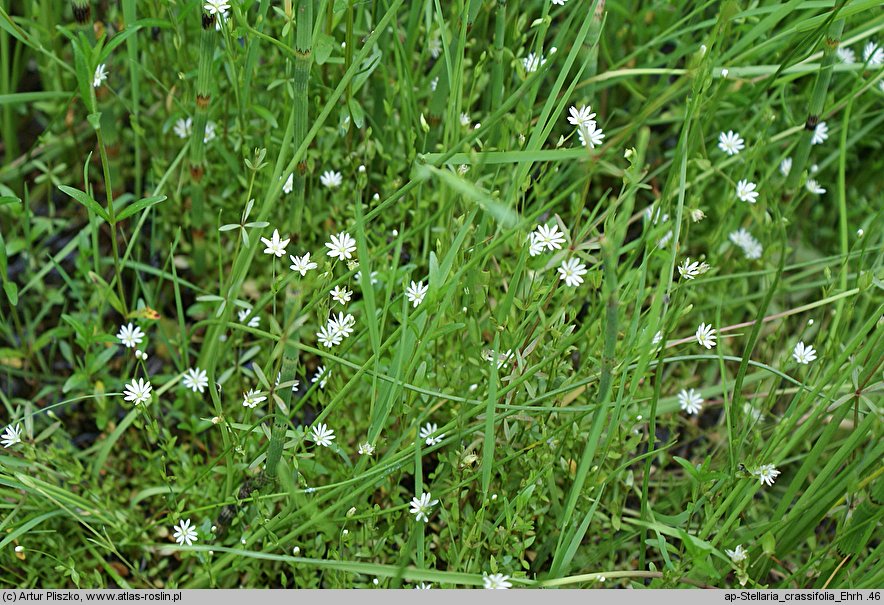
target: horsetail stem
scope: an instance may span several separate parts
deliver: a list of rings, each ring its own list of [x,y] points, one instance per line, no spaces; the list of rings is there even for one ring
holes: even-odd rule
[[[823,57],[814,87],[802,136],[797,148],[790,173],[786,185],[786,195],[791,196],[798,184],[808,160],[813,137],[816,128],[819,124],[832,74],[837,51],[844,26],[844,19],[842,18],[834,21],[830,26],[826,36]]]
[[[193,209],[192,216],[195,223],[200,226],[204,221],[203,194],[202,178],[204,173],[205,139],[206,126],[211,100],[211,65],[215,47],[215,16],[204,12],[201,19],[201,31],[197,81],[192,136],[190,144],[190,151],[191,175],[193,183],[192,198]]]
[[[281,458],[284,444],[287,424],[286,413],[277,407],[274,416],[274,421],[267,453],[266,472],[266,478],[275,482],[278,464]],[[280,382],[282,384],[294,381],[296,377],[297,360],[286,355],[283,359]],[[285,387],[280,395],[285,404],[286,411],[291,409],[292,389]]]
[[[78,24],[83,25],[87,25],[91,20],[91,8],[89,0],[72,0],[71,3],[74,17]]]
[[[293,78],[293,106],[294,118],[293,149],[298,149],[307,136],[309,112],[307,97],[309,74],[312,61],[313,0],[298,0],[296,8],[296,21],[295,60]],[[292,229],[296,232],[300,231],[300,225],[305,198],[306,163],[303,158],[296,166],[293,182],[293,192],[290,215],[292,223]]]

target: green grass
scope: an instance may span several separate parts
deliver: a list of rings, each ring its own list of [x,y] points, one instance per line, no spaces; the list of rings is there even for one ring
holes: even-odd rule
[[[484,574],[505,574],[514,587],[880,587],[884,481],[881,396],[884,349],[883,69],[862,56],[868,42],[884,42],[884,15],[876,2],[671,3],[531,0],[526,2],[297,0],[232,2],[228,20],[206,18],[202,3],[154,0],[93,3],[83,24],[74,19],[73,3],[0,1],[0,430],[21,428],[21,441],[0,449],[0,585],[13,587],[412,587],[482,587]],[[605,140],[585,148],[568,118],[570,106],[591,105]],[[557,225],[567,236],[562,248],[531,255],[528,237],[540,225]],[[328,348],[316,336],[332,313],[353,314],[352,334]],[[350,261],[331,258],[324,243],[343,231],[354,239]],[[582,283],[572,288],[556,271],[569,258],[586,265]],[[138,377],[154,388],[145,404],[124,400],[124,388]],[[115,336],[128,322],[145,332],[138,356]],[[409,512],[412,499],[428,492],[436,501],[425,524]],[[738,131],[746,146],[735,156],[718,149],[719,132]],[[193,545],[175,543],[173,529],[188,518],[198,533]],[[704,401],[698,415],[682,410],[678,394],[692,388]],[[701,322],[716,328],[717,346],[706,349],[693,336]],[[289,243],[282,259],[263,252],[274,229]],[[755,182],[760,196],[752,205],[734,195],[739,180]],[[185,371],[205,370],[207,384],[201,394],[184,386]],[[309,252],[319,266],[302,276],[287,257]],[[688,256],[711,267],[691,280],[678,270]],[[792,358],[797,342],[814,346],[818,358],[805,365]],[[744,227],[760,249],[748,255],[731,237]],[[405,293],[412,281],[429,286],[424,300],[414,306]],[[327,448],[310,435],[320,422],[336,432]],[[336,286],[354,291],[346,306],[328,296]],[[770,486],[756,475],[765,464],[780,471]],[[252,409],[242,403],[251,388],[266,398]],[[325,171],[341,172],[339,188],[322,184]],[[815,145],[813,127],[824,120],[829,137]],[[97,65],[106,64],[109,78],[93,87]],[[855,52],[854,63],[842,61],[838,44]],[[529,52],[546,60],[526,72]],[[729,555],[739,544],[749,555],[741,562]],[[827,190],[811,194],[808,178]]]

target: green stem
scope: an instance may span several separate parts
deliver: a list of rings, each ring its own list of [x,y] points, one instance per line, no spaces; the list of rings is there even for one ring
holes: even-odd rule
[[[792,195],[797,187],[802,176],[809,157],[813,136],[822,114],[837,52],[844,25],[844,19],[837,19],[831,25],[826,36],[823,57],[814,87],[803,134],[796,151],[791,170],[786,185],[786,195]],[[844,2],[837,4],[833,10],[838,11]]]
[[[312,57],[313,7],[314,0],[298,0],[296,7],[296,31],[295,50],[293,111],[294,118],[293,149],[298,149],[307,137],[309,113],[307,94]],[[306,162],[302,160],[298,164],[294,174],[293,192],[290,215],[294,232],[300,232],[300,226],[305,200]]]

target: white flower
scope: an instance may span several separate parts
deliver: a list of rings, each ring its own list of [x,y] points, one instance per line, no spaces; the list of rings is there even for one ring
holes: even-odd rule
[[[471,118],[469,114],[464,112],[460,114],[460,124],[465,127],[469,126],[471,122]]]
[[[743,250],[745,257],[752,260],[760,258],[763,251],[762,245],[744,228],[740,229],[730,234],[729,238],[733,244],[739,247]]]
[[[839,60],[844,63],[855,63],[856,57],[854,51],[848,47],[843,46],[839,46],[837,50],[836,49],[836,54]]]
[[[753,474],[757,476],[761,484],[771,486],[774,482],[776,478],[780,473],[773,464],[766,464],[757,468],[753,473]]]
[[[320,327],[320,331],[316,333],[319,343],[328,348],[331,348],[338,345],[342,342],[342,337],[339,333],[329,326]]]
[[[188,519],[186,520],[180,520],[178,526],[173,526],[175,531],[174,531],[173,536],[176,542],[180,545],[184,545],[185,543],[190,546],[197,541],[197,535],[195,527],[191,525],[191,521]]]
[[[252,311],[252,308],[248,308],[246,309],[242,309],[237,311],[239,323],[243,323]],[[254,328],[258,327],[260,323],[260,316],[254,315],[248,321],[247,325]]]
[[[817,145],[823,143],[828,137],[828,128],[826,122],[819,122],[816,126],[813,133],[811,141],[812,145]]]
[[[208,13],[213,15],[225,12],[230,9],[230,3],[226,0],[205,0],[204,8]]]
[[[551,0],[551,2],[553,5],[557,5],[562,6],[568,1],[566,0]]]
[[[439,79],[438,75],[437,77],[433,78],[430,83],[430,87],[431,91],[436,91],[438,85]]]
[[[265,254],[272,254],[278,257],[284,256],[286,252],[285,248],[290,241],[290,237],[283,240],[280,238],[278,230],[275,228],[271,239],[261,237],[261,241],[267,246],[264,251]]]
[[[726,549],[725,552],[735,564],[744,561],[748,556],[748,551],[745,550],[741,544],[736,546],[733,550]]]
[[[441,39],[441,35],[439,31],[435,31],[429,39],[427,43],[427,47],[429,51],[432,58],[437,59],[440,55],[442,51]]]
[[[324,171],[320,176],[320,180],[321,184],[327,188],[331,189],[339,187],[342,183],[342,176],[340,172],[332,171]]]
[[[311,429],[311,438],[317,446],[328,447],[335,438],[334,431],[328,428],[326,424],[322,423],[319,423]]]
[[[429,285],[424,285],[422,281],[414,282],[412,280],[405,293],[409,302],[412,302],[414,308],[418,307],[424,299],[428,291]]]
[[[330,291],[331,298],[340,304],[344,305],[350,301],[352,296],[352,291],[348,290],[346,287],[342,288],[339,286],[334,286],[336,287]]]
[[[147,402],[150,400],[152,387],[149,381],[145,381],[140,378],[138,379],[133,379],[131,383],[125,385],[124,394],[125,395],[124,400],[129,401],[133,401],[135,405]]]
[[[266,400],[267,398],[261,395],[261,391],[259,390],[250,389],[248,392],[244,393],[243,406],[245,407],[254,408],[260,403]]]
[[[417,521],[427,522],[429,513],[434,505],[438,504],[439,501],[432,499],[431,493],[427,492],[420,495],[420,497],[414,497],[411,502],[411,506],[410,513],[415,515]]]
[[[352,254],[356,249],[356,242],[347,232],[343,232],[331,236],[331,242],[324,244],[329,250],[326,254],[331,257],[336,257],[341,260],[352,259]]]
[[[99,88],[108,77],[108,72],[106,68],[106,64],[99,64],[96,68],[94,73],[93,82],[93,88]]]
[[[483,581],[485,589],[508,589],[512,587],[512,585],[509,581],[509,576],[502,574],[490,574],[483,573]]]
[[[877,67],[884,64],[884,51],[875,41],[870,41],[864,46],[863,53],[863,61],[870,67]]]
[[[796,362],[800,364],[806,365],[815,360],[816,360],[817,356],[816,352],[813,346],[809,345],[805,345],[803,341],[799,341],[794,347],[792,355]]]
[[[689,256],[677,268],[681,277],[688,280],[692,280],[696,277],[703,274],[708,271],[710,267],[707,263],[696,261],[692,262]]]
[[[598,128],[594,121],[592,123],[579,126],[577,130],[579,139],[581,143],[584,147],[594,148],[602,144],[602,141],[605,136],[601,128]]]
[[[699,392],[692,388],[689,390],[681,390],[678,395],[678,399],[681,409],[689,414],[693,415],[697,414],[701,411],[703,402],[704,401]]]
[[[134,326],[131,322],[124,326],[121,325],[118,333],[116,336],[125,347],[130,348],[134,348],[141,344],[142,340],[145,335],[143,331],[138,326]]]
[[[545,244],[543,240],[537,237],[537,233],[531,231],[528,235],[529,253],[531,257],[536,256],[542,253],[545,248]]]
[[[291,381],[292,384],[291,388],[292,392],[296,392],[300,384],[300,380],[295,379]],[[275,386],[279,386],[281,379],[281,371],[279,371],[277,377],[275,381]]]
[[[505,353],[495,354],[494,350],[484,350],[482,354],[483,359],[489,362],[496,362],[497,368],[499,369],[507,367],[507,363],[512,356],[512,352],[509,348]]]
[[[696,332],[695,336],[699,344],[705,348],[710,349],[716,346],[716,336],[715,334],[716,330],[710,325],[701,322]]]
[[[567,118],[569,123],[578,127],[585,126],[591,124],[595,124],[594,118],[596,117],[596,114],[592,112],[591,106],[585,106],[581,105],[579,108],[575,106],[569,107],[569,117]]]
[[[207,374],[206,371],[198,367],[189,369],[183,374],[182,381],[185,387],[190,389],[194,392],[203,393],[208,384]]]
[[[353,327],[355,324],[355,319],[352,314],[347,314],[346,316],[342,313],[338,313],[337,319],[333,316],[328,321],[327,328],[343,338],[347,338],[354,332]]]
[[[432,585],[427,583],[419,583],[419,584],[413,587],[413,589],[428,590],[432,588]]]
[[[427,446],[431,446],[435,445],[443,440],[445,435],[441,434],[435,436],[431,436],[437,432],[438,428],[437,424],[428,422],[420,431],[419,435],[421,439],[424,439]]]
[[[371,444],[366,442],[359,445],[358,450],[358,455],[367,455],[369,456],[373,454],[375,450],[374,446]]]
[[[2,436],[2,444],[5,449],[21,443],[21,434],[22,430],[20,424],[16,424],[15,426],[11,425],[7,426]]]
[[[176,122],[173,129],[174,132],[179,138],[184,139],[190,136],[192,132],[192,118],[188,117],[189,118],[179,118]]]
[[[216,31],[221,31],[222,27],[222,23],[226,23],[229,16],[228,11],[223,11],[218,15],[219,17],[215,22],[215,27]]]
[[[587,272],[586,266],[579,262],[579,258],[571,258],[563,261],[557,270],[562,281],[569,287],[576,287],[583,283],[583,277]]]
[[[524,68],[527,73],[532,73],[538,70],[547,60],[542,55],[538,55],[530,51],[527,56],[522,61]]]
[[[209,143],[216,138],[215,128],[216,130],[216,125],[213,121],[208,121],[205,126],[204,139],[204,143]]]
[[[293,189],[293,178],[294,174],[292,172],[288,177],[283,186],[283,192],[287,194],[291,193]]]
[[[558,230],[558,226],[554,224],[551,228],[542,224],[537,227],[536,231],[534,234],[535,242],[539,245],[543,244],[549,251],[560,249],[565,241],[564,234]]]
[[[654,335],[652,339],[652,345],[656,345],[662,342],[663,335],[662,331],[658,330]]]
[[[299,272],[301,276],[305,276],[308,271],[315,269],[318,267],[317,263],[311,261],[309,251],[301,257],[290,255],[290,259],[293,263],[289,266],[291,270]]]
[[[744,141],[739,134],[729,130],[727,133],[721,132],[719,138],[718,147],[729,156],[732,156],[738,153],[745,148]]]
[[[791,171],[793,161],[791,157],[785,157],[781,162],[779,166],[779,170],[784,177],[788,176]]]
[[[690,215],[693,222],[699,222],[703,220],[706,216],[702,209],[697,208],[690,211]]]
[[[320,389],[324,389],[327,381],[330,376],[331,372],[326,370],[325,366],[319,366],[311,380],[312,384],[313,383],[319,382]]]
[[[805,187],[808,192],[812,194],[819,195],[826,193],[826,189],[820,186],[817,180],[811,178],[805,183]]]
[[[759,194],[756,190],[756,184],[745,179],[741,179],[737,184],[736,193],[737,198],[742,201],[754,204],[757,200]]]

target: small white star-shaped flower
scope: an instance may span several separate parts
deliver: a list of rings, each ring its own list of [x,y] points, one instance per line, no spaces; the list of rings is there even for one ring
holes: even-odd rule
[[[583,277],[587,272],[586,266],[580,262],[579,258],[572,258],[563,260],[558,270],[560,280],[564,281],[567,286],[572,287],[576,287],[583,283]]]
[[[420,431],[419,434],[420,438],[425,440],[426,446],[431,446],[435,445],[443,440],[445,436],[444,434],[440,434],[433,436],[438,430],[437,424],[428,422]]]
[[[812,145],[817,145],[823,143],[828,137],[828,128],[826,122],[819,122],[814,129],[811,141]]]
[[[424,285],[422,281],[414,282],[412,280],[405,293],[408,301],[412,303],[414,308],[418,307],[424,299],[428,291],[429,285]]]
[[[311,438],[317,446],[328,447],[335,438],[334,431],[328,428],[326,424],[322,423],[319,423],[311,429]]]
[[[320,180],[321,184],[327,188],[331,189],[339,187],[342,183],[342,176],[340,172],[333,171],[324,171],[320,176]]]
[[[839,46],[836,52],[837,57],[841,62],[849,64],[851,63],[855,63],[856,59],[856,56],[854,51],[848,47],[843,46]]]
[[[316,334],[319,343],[327,348],[331,348],[338,345],[342,342],[342,336],[329,326],[323,326]]]
[[[150,401],[152,387],[149,381],[145,381],[140,378],[138,379],[133,379],[131,383],[125,385],[124,394],[124,400],[134,402],[135,405]]]
[[[188,519],[186,520],[180,520],[178,525],[174,527],[173,539],[180,545],[184,545],[185,543],[190,547],[198,538],[195,527],[191,525],[191,521]]]
[[[594,122],[577,127],[578,135],[581,145],[593,149],[597,146],[600,146],[605,136],[602,129],[597,126],[595,122]]]
[[[471,123],[471,116],[467,113],[461,113],[459,118],[461,126],[468,127]]]
[[[414,497],[411,502],[411,506],[410,513],[415,515],[417,521],[428,522],[428,517],[432,510],[432,507],[438,504],[439,500],[433,499],[430,492],[421,494],[419,497]]]
[[[353,293],[345,287],[335,286],[335,288],[329,292],[333,300],[343,305],[347,304],[351,299]]]
[[[190,389],[194,392],[203,393],[208,384],[207,374],[206,371],[198,367],[189,369],[183,374],[182,381],[185,387]]]
[[[248,392],[244,393],[243,406],[245,407],[254,408],[260,403],[266,400],[267,398],[261,395],[261,391],[259,390],[250,389]]]
[[[264,251],[265,254],[272,254],[279,258],[286,254],[286,247],[290,241],[291,238],[281,239],[278,230],[274,229],[271,239],[261,238],[262,243],[264,243],[266,247]]]
[[[210,121],[206,123],[204,135],[204,143],[208,144],[210,142],[216,138],[216,131],[215,133],[216,126],[214,122]]]
[[[496,574],[484,574],[483,579],[484,589],[510,589],[513,585],[509,582],[510,576],[498,573]]]
[[[816,351],[812,345],[805,345],[803,341],[799,341],[795,346],[793,350],[792,355],[795,361],[800,364],[806,365],[817,359]]]
[[[716,336],[715,334],[716,330],[710,325],[701,322],[696,332],[695,336],[699,344],[705,348],[710,349],[716,346]]]
[[[560,249],[565,241],[564,234],[558,230],[558,226],[554,224],[550,227],[542,224],[538,226],[534,236],[536,243],[544,245],[549,251]]]
[[[312,383],[316,383],[319,382],[320,389],[324,389],[327,381],[330,376],[331,372],[326,370],[325,366],[319,366],[311,380]]]
[[[290,255],[290,259],[292,262],[290,269],[298,272],[301,276],[305,276],[308,271],[318,268],[318,264],[310,260],[310,253],[308,252],[301,257]]]
[[[678,399],[681,409],[691,415],[699,414],[702,408],[703,401],[704,401],[699,392],[692,388],[689,390],[681,390],[678,395]]]
[[[532,257],[536,256],[542,253],[545,249],[545,243],[538,237],[536,232],[530,232],[528,235],[529,253]]]
[[[375,450],[374,446],[372,444],[365,442],[367,443],[361,443],[358,448],[358,455],[367,455],[369,456],[373,454]]]
[[[748,552],[741,544],[736,546],[733,550],[726,549],[725,552],[730,558],[733,563],[739,563],[745,560],[748,556]]]
[[[870,67],[877,67],[884,64],[884,49],[874,41],[870,41],[863,47],[863,61]]]
[[[738,153],[745,148],[744,141],[739,134],[729,130],[727,133],[721,132],[719,138],[718,147],[729,156],[732,156]]]
[[[294,174],[292,172],[288,177],[283,186],[283,192],[287,194],[291,193],[293,189],[293,178]]]
[[[106,68],[106,64],[99,64],[95,70],[92,84],[94,88],[99,88],[104,82],[108,76],[108,72]]]
[[[784,177],[788,176],[791,171],[793,161],[791,157],[785,157],[781,162],[779,166],[779,170]]]
[[[192,132],[192,118],[188,117],[189,118],[179,118],[176,122],[173,129],[174,132],[179,138],[184,139],[190,136]]]
[[[569,117],[567,118],[569,123],[577,127],[586,126],[590,124],[595,124],[594,118],[596,117],[596,114],[592,112],[591,106],[581,106],[580,107],[574,106],[569,107]]]
[[[757,468],[753,473],[753,474],[757,476],[761,484],[764,485],[772,486],[780,472],[776,468],[773,464],[766,464]]]
[[[346,232],[342,232],[331,236],[331,241],[324,245],[330,250],[326,254],[331,257],[335,257],[341,260],[347,260],[352,258],[352,254],[356,249],[356,241]]]
[[[251,307],[246,309],[242,309],[237,311],[239,323],[243,323],[252,311]],[[248,320],[247,326],[250,327],[257,328],[260,323],[260,316],[254,315]]]
[[[821,186],[815,179],[810,178],[806,181],[805,186],[806,190],[810,193],[816,195],[820,195],[826,193],[827,190]]]
[[[140,345],[145,335],[143,331],[138,326],[134,326],[131,322],[126,325],[121,325],[118,333],[116,336],[125,347],[130,348],[134,348]]]
[[[688,280],[692,280],[708,271],[710,267],[707,263],[696,261],[692,262],[689,256],[677,268],[681,277]]]
[[[226,12],[230,9],[230,3],[226,0],[205,0],[204,9],[210,14],[214,15]]]
[[[355,324],[355,319],[352,314],[343,315],[343,313],[338,313],[337,318],[333,315],[329,318],[327,326],[332,331],[337,334],[342,338],[348,338],[353,333]]]
[[[4,448],[8,448],[21,443],[21,436],[22,430],[20,424],[16,424],[15,426],[11,425],[6,427],[2,436],[0,439]]]
[[[745,179],[743,179],[738,182],[736,190],[736,196],[742,201],[754,204],[757,200],[759,194],[756,190],[756,184]]]
[[[527,73],[532,73],[538,70],[546,61],[544,57],[533,52],[529,52],[527,56],[522,61],[524,68]]]

